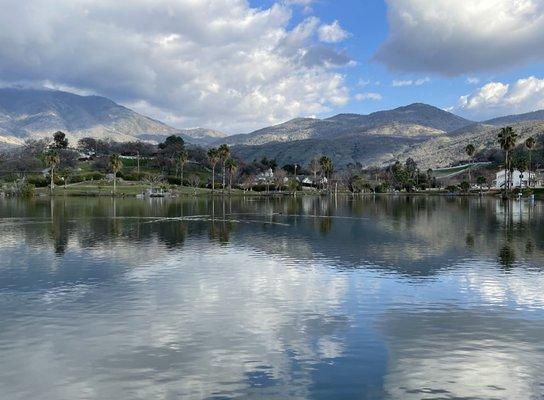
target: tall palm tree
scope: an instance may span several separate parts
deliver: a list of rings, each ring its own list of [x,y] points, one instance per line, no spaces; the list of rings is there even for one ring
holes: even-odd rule
[[[189,159],[188,153],[186,150],[182,150],[178,157],[178,161],[180,168],[180,186],[183,186],[183,182],[184,168],[187,163]]]
[[[232,182],[234,175],[235,175],[238,168],[238,164],[236,160],[232,158],[229,158],[226,162],[225,164],[226,168],[229,172],[229,193],[231,192],[232,186]]]
[[[505,154],[505,193],[510,187],[511,177],[509,176],[509,172],[511,168],[511,152],[515,147],[516,143],[517,135],[512,127],[508,126],[501,129],[498,136],[500,145]]]
[[[330,158],[326,156],[322,156],[319,161],[320,166],[323,174],[324,176],[327,180],[327,185],[330,190],[330,178],[332,174],[333,170],[333,164],[331,158]]]
[[[208,158],[212,168],[212,193],[214,193],[215,189],[215,168],[220,159],[220,157],[219,152],[217,148],[210,148],[207,153]]]
[[[47,165],[50,169],[50,176],[51,180],[50,187],[51,194],[53,194],[54,188],[54,173],[55,169],[60,163],[60,157],[58,153],[53,151],[48,153],[45,157],[45,161]]]
[[[229,158],[230,156],[230,151],[229,147],[225,144],[223,144],[219,146],[218,150],[219,158],[221,162],[222,166],[222,190],[224,190],[226,185],[225,186],[226,170],[226,162]]]
[[[531,181],[532,161],[532,152],[536,144],[536,140],[532,137],[530,137],[525,141],[525,145],[529,151],[529,166],[528,171],[529,175],[528,182],[528,186],[531,187]]]
[[[469,156],[471,164],[469,167],[468,172],[468,181],[470,185],[471,183],[471,179],[472,159],[474,155],[475,151],[475,147],[471,144],[468,144],[465,149],[466,154]]]
[[[117,154],[112,154],[109,159],[110,167],[114,175],[113,184],[114,184],[113,193],[115,196],[116,192],[116,187],[117,173],[122,169],[123,165],[122,161],[119,155]]]

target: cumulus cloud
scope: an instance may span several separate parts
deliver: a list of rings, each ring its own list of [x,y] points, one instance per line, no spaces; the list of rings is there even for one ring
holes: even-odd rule
[[[413,80],[412,79],[408,80],[393,80],[391,84],[394,87],[398,87],[411,86],[415,85],[416,86],[420,86],[431,81],[429,77],[423,77],[425,78],[421,78]]]
[[[207,126],[235,133],[278,122],[300,115],[321,114],[349,100],[349,94],[343,76],[334,69],[349,63],[349,56],[318,42],[320,21],[312,16],[293,27],[291,23],[291,8],[284,3],[277,3],[269,8],[251,8],[246,0],[138,0],[134,2],[75,0],[58,0],[53,7],[45,0],[0,0],[3,9],[11,12],[0,13],[0,74],[3,80],[13,84],[23,82],[49,82],[50,86],[73,88],[80,91],[101,94],[127,105],[136,105],[139,111],[147,111],[153,117],[161,117],[182,127]]]
[[[537,110],[544,109],[544,79],[540,79],[534,76],[517,80],[515,83],[511,84],[499,82],[490,82],[480,88],[473,93],[460,97],[457,108],[471,115],[482,117],[482,118],[508,114],[523,113]]]
[[[357,101],[362,101],[366,100],[379,101],[383,99],[383,97],[381,94],[372,92],[366,92],[364,93],[359,93],[354,96]]]
[[[457,75],[479,71],[502,69],[530,61],[544,59],[544,2],[537,0],[465,0],[461,1],[443,0],[387,0],[390,34],[387,40],[378,51],[374,58],[383,62],[393,69],[408,71],[426,71],[449,75]]]
[[[340,42],[346,39],[351,35],[346,31],[342,28],[336,19],[332,24],[328,24],[321,25],[318,31],[319,38],[322,42],[329,43],[335,43]]]

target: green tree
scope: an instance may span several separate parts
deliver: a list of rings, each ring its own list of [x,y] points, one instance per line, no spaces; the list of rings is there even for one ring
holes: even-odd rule
[[[116,192],[116,189],[117,173],[122,169],[123,165],[122,161],[119,155],[117,154],[112,154],[109,159],[110,168],[114,175],[113,182],[113,193],[115,196]]]
[[[529,137],[525,142],[525,146],[526,146],[529,152],[529,168],[528,166],[529,173],[528,186],[531,187],[531,182],[532,162],[532,152],[536,144],[536,142],[534,138],[533,137]]]
[[[513,128],[509,126],[500,129],[498,137],[498,141],[505,155],[505,163],[504,167],[505,173],[505,186],[504,192],[506,195],[506,191],[510,189],[511,183],[511,151],[515,148],[516,144],[517,135]]]
[[[69,143],[67,138],[66,137],[65,133],[61,132],[62,131],[58,131],[53,134],[53,142],[50,147],[57,150],[62,150],[67,148]]]
[[[364,180],[361,176],[357,175],[350,180],[349,184],[349,188],[352,193],[361,193],[364,188],[365,184]]]
[[[468,170],[468,179],[469,185],[471,182],[471,171],[472,167],[473,157],[475,153],[475,148],[472,144],[468,144],[465,148],[465,151],[468,156],[469,156],[469,160],[470,164]]]
[[[50,176],[51,180],[50,187],[51,194],[53,194],[55,185],[54,183],[54,179],[55,169],[60,163],[60,158],[59,154],[55,151],[51,151],[45,155],[45,160],[46,164],[50,169]]]
[[[212,193],[216,192],[215,191],[215,170],[216,166],[220,159],[220,155],[218,149],[216,148],[210,148],[207,153],[208,159],[211,165],[212,169]]]

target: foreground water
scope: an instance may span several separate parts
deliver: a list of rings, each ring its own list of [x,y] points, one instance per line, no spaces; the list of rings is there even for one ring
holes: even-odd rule
[[[199,399],[203,398],[428,399],[540,399],[544,397],[544,203],[520,201],[507,204],[491,199],[441,198],[408,198],[402,196],[373,198],[225,199],[144,200],[68,199],[21,201],[0,199],[0,399]]]

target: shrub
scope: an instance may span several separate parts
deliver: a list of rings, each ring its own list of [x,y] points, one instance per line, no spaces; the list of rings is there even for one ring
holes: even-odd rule
[[[18,195],[24,198],[31,198],[35,197],[36,191],[35,192],[35,187],[33,184],[26,182],[19,187],[18,191]]]
[[[74,175],[68,177],[68,182],[73,183],[95,180],[101,180],[105,178],[105,174],[101,172],[95,171],[90,171],[92,172],[88,172]]]
[[[49,185],[50,181],[45,177],[41,175],[34,175],[32,176],[28,176],[27,178],[27,182],[32,185],[36,187],[46,187]]]
[[[180,178],[172,175],[168,175],[166,178],[166,182],[167,180],[168,184],[175,185],[180,185],[181,183],[181,182]]]
[[[470,188],[470,186],[469,182],[465,181],[463,181],[460,183],[460,187],[463,191],[468,192]]]

